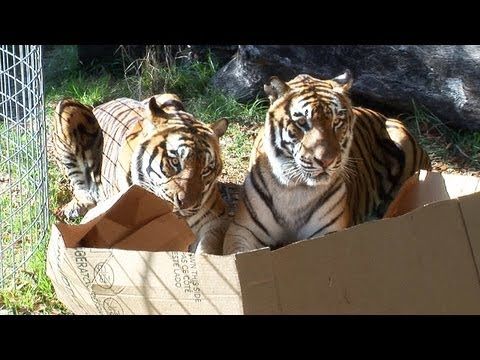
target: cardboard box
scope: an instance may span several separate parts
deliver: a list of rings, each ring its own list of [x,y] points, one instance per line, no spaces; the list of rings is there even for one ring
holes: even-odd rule
[[[198,255],[175,250],[174,242],[162,243],[163,236],[175,230],[177,237],[186,236],[180,247],[184,247],[193,239],[181,220],[171,217],[166,221],[152,221],[172,214],[162,211],[163,202],[136,186],[88,214],[89,223],[77,228],[58,225],[53,227],[47,258],[47,272],[61,301],[75,314],[480,314],[480,223],[477,216],[480,211],[480,178],[422,172],[407,182],[388,210],[388,218],[363,224],[319,238],[301,241],[273,251],[266,249],[228,256]],[[87,232],[97,239],[97,235],[117,221],[129,221],[130,230],[117,226],[116,241],[108,240],[111,249],[74,247]],[[134,244],[127,239],[140,231],[140,236],[155,235],[138,250],[126,250]],[[139,215],[146,203],[157,210],[144,215]],[[149,230],[142,232],[143,226],[133,229],[136,220],[145,223]],[[130,213],[125,219],[121,213],[126,211]],[[108,207],[109,211],[98,217]]]

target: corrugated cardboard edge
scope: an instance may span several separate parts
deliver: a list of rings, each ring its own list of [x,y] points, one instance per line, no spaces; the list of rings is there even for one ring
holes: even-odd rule
[[[477,271],[480,284],[480,213],[479,205],[480,201],[480,193],[478,193],[461,197],[458,200],[468,239],[471,247],[472,255]]]

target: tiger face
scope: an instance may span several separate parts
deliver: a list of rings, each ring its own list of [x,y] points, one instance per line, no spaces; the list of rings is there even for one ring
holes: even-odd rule
[[[273,172],[282,184],[289,186],[304,184],[308,186],[316,186],[329,184],[340,175],[343,168],[347,164],[348,154],[351,146],[352,134],[355,118],[347,92],[352,83],[351,74],[347,72],[331,80],[320,80],[307,75],[299,75],[290,81],[286,83],[276,77],[272,77],[264,89],[270,100],[270,107],[267,113],[265,132],[266,140],[264,144]]]
[[[188,113],[168,102],[159,106],[153,97],[149,103],[142,126],[142,139],[134,151],[131,167],[132,182],[142,186],[173,205],[173,210],[183,216],[190,216],[195,214],[202,206],[211,193],[222,170],[222,160],[220,154],[219,139],[226,131],[228,124],[226,119],[222,119],[211,125],[204,124]]]

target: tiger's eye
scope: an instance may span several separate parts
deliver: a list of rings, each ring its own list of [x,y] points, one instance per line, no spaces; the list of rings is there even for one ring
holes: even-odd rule
[[[301,126],[302,126],[306,124],[306,120],[305,118],[301,118],[296,122]]]
[[[173,158],[171,161],[171,163],[175,166],[179,164],[179,160],[177,158]]]

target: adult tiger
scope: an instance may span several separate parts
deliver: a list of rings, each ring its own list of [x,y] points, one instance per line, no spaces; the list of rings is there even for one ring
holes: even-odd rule
[[[430,169],[430,161],[427,155],[400,121],[386,117],[372,110],[352,106],[348,91],[353,81],[349,71],[331,80],[320,80],[308,75],[299,75],[287,83],[274,76],[264,88],[270,100],[265,125],[257,136],[251,156],[249,172],[244,183],[244,195],[238,206],[234,218],[227,231],[224,243],[224,255],[267,246],[276,248],[298,240],[310,238],[340,230],[367,220],[372,216],[381,216],[403,182],[419,169]]]
[[[223,169],[218,138],[225,133],[228,124],[226,119],[222,119],[211,125],[205,124],[186,111],[179,98],[172,94],[161,94],[141,102],[125,98],[116,99],[92,109],[74,100],[69,99],[61,101],[56,108],[54,120],[54,142],[57,159],[64,168],[73,188],[74,199],[62,209],[64,217],[71,219],[82,215],[100,200],[126,189],[133,184],[142,186],[173,205],[174,211],[184,217],[197,237],[197,242],[191,246],[191,251],[221,254],[223,237],[227,224],[228,215],[217,185],[217,178]]]

